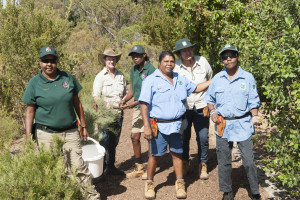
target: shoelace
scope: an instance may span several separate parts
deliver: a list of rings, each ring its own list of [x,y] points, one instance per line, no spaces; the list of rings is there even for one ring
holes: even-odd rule
[[[147,182],[148,191],[149,190],[154,190],[154,186],[153,182]]]
[[[178,187],[178,189],[183,189],[184,187],[184,181],[183,180],[179,180],[177,181]]]

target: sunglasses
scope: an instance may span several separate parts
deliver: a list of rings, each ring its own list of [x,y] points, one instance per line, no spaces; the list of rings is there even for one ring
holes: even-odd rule
[[[46,63],[56,64],[57,63],[57,59],[41,59],[41,62]]]
[[[221,56],[222,60],[226,60],[228,57],[232,58],[236,58],[237,56],[237,54],[230,54],[226,55],[223,55]]]

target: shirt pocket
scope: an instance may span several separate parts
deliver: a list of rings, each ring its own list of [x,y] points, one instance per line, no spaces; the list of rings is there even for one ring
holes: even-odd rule
[[[117,89],[120,97],[123,97],[124,92],[125,88],[123,82],[124,81],[118,81],[117,84]]]
[[[154,103],[163,103],[170,102],[170,96],[171,98],[169,91],[171,89],[167,88],[160,88],[156,90],[155,96],[153,96],[153,99]]]
[[[111,94],[113,91],[112,92],[113,83],[111,82],[104,82],[103,85],[102,93],[104,97],[111,96]]]
[[[238,110],[245,111],[247,109],[248,101],[248,97],[245,93],[241,93],[237,96],[235,96],[237,97],[233,99],[235,99],[234,102],[235,104],[234,105]]]
[[[218,87],[215,89],[216,101],[217,106],[221,104],[221,105],[225,103],[225,98],[224,91],[225,93],[225,88],[219,87]]]
[[[198,82],[196,83],[201,83],[205,81],[206,81],[206,73],[205,71],[200,69],[197,69],[193,72],[194,76],[194,81]]]

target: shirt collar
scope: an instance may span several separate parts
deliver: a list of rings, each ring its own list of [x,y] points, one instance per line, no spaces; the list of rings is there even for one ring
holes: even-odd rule
[[[53,82],[59,80],[61,76],[61,72],[57,67],[57,75],[55,79],[54,80],[50,80],[45,77],[42,73],[42,70],[40,70],[39,75],[42,80],[47,83],[49,82]]]
[[[105,66],[103,70],[106,71],[104,73],[105,75],[109,73],[106,67]],[[115,71],[114,74],[115,76],[118,72],[118,71],[115,67]]]
[[[242,79],[246,78],[245,73],[245,72],[239,65],[238,67],[238,71],[236,75],[235,76],[232,81],[239,78],[244,78]],[[228,78],[228,75],[226,71],[226,67],[224,70],[220,72],[220,74],[221,72],[220,77],[222,77]]]
[[[169,82],[167,78],[161,73],[161,71],[157,68],[153,73],[156,77],[160,77],[165,80]],[[178,78],[178,73],[173,71],[173,85],[175,86],[176,83]]]
[[[143,70],[147,70],[150,66],[150,62],[148,61],[147,60],[142,70],[143,72]],[[135,70],[139,70],[139,65],[135,65],[134,68]]]
[[[195,56],[194,54],[195,63],[193,67],[192,65],[192,68],[196,68],[196,66],[200,65],[199,61],[200,63],[200,57],[202,56]],[[177,63],[180,67],[180,68],[187,69],[187,67],[183,65],[182,60],[183,59],[179,59],[178,58]]]

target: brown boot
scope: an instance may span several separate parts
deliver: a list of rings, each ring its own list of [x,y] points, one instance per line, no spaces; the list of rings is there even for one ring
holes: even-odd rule
[[[145,198],[148,199],[155,199],[154,183],[153,180],[146,180],[145,183]]]
[[[144,172],[144,168],[143,164],[135,163],[135,167],[134,171],[130,172],[131,173],[126,174],[126,178],[135,178],[139,177],[143,175],[145,171]]]
[[[176,196],[177,199],[186,199],[187,197],[187,195],[185,189],[185,183],[183,179],[177,179],[175,184]]]
[[[201,180],[207,180],[208,178],[207,170],[207,166],[206,163],[202,162],[201,162],[199,166],[199,170],[200,176],[199,176]]]
[[[190,166],[189,165],[189,160],[185,160],[181,161],[183,162],[183,176],[186,176],[188,174]]]

